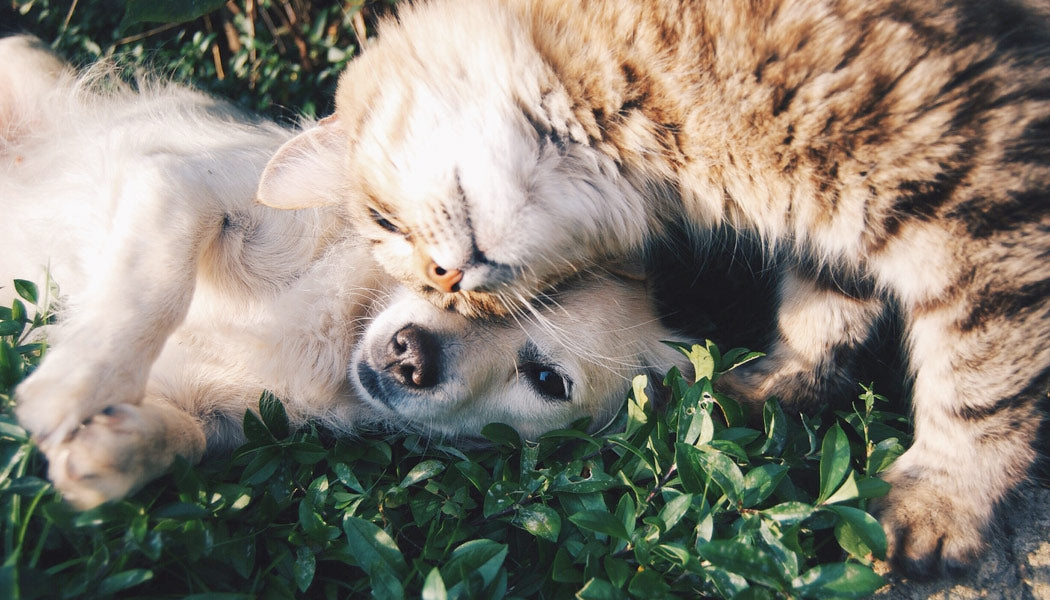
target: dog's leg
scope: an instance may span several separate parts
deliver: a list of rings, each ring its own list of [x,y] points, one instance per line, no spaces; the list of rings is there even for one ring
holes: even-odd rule
[[[200,459],[205,449],[205,436],[201,423],[185,411],[161,398],[148,396],[138,405],[122,403],[110,406],[91,417],[72,432],[66,440],[51,447],[49,453],[49,478],[70,504],[79,509],[88,509],[109,500],[125,497],[168,469],[178,455],[194,463]]]
[[[130,165],[113,196],[116,207],[109,241],[97,266],[97,276],[86,291],[74,298],[69,317],[53,335],[58,341],[37,370],[17,388],[17,416],[44,449],[68,439],[78,427],[110,406],[141,403],[151,366],[170,334],[184,320],[193,294],[199,260],[204,246],[222,230],[222,213],[214,194],[220,183],[209,182],[210,172],[195,167],[180,155],[157,155],[144,159],[144,164]]]

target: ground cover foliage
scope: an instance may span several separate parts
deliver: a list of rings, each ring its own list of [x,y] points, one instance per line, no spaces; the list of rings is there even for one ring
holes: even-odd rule
[[[886,549],[882,530],[866,510],[868,501],[886,491],[876,476],[908,443],[909,423],[886,408],[872,388],[860,388],[852,410],[811,417],[787,413],[772,401],[750,422],[733,400],[715,394],[711,385],[725,370],[753,356],[743,351],[720,352],[713,344],[684,347],[701,376],[694,380],[672,370],[665,379],[667,400],[646,397],[640,379],[612,428],[590,435],[584,422],[528,443],[497,423],[483,431],[492,445],[467,451],[405,433],[342,441],[314,429],[291,431],[277,399],[264,395],[243,421],[248,442],[231,456],[197,466],[182,463],[132,498],[78,514],[64,505],[46,480],[46,463],[12,416],[12,391],[47,351],[45,342],[32,333],[49,320],[45,307],[59,293],[21,281],[11,283],[22,298],[0,312],[0,597],[7,598],[487,598],[852,598],[865,596],[882,583],[869,566]],[[328,113],[336,77],[391,1],[313,3],[302,0],[174,0],[170,2],[11,0],[2,7],[6,26],[35,33],[78,65],[108,56],[134,69],[140,66],[225,96],[248,109],[283,119]]]
[[[664,380],[669,398],[659,410],[640,376],[614,425],[590,435],[583,422],[528,443],[505,425],[492,424],[482,432],[491,445],[466,451],[404,433],[338,441],[314,429],[291,431],[279,400],[265,394],[243,422],[248,441],[230,457],[197,467],[182,463],[132,498],[77,514],[64,505],[46,480],[44,461],[12,416],[12,390],[47,349],[31,332],[50,319],[34,310],[45,295],[28,281],[13,284],[23,298],[0,310],[0,537],[3,547],[0,596],[11,598],[191,597],[196,598],[571,598],[856,598],[868,595],[883,583],[869,565],[886,551],[882,528],[865,509],[867,501],[886,492],[886,485],[875,477],[904,449],[906,424],[900,416],[882,411],[880,395],[865,387],[851,410],[818,417],[787,414],[774,401],[766,404],[759,427],[749,425],[739,404],[713,391],[711,384],[725,371],[756,356],[740,349],[721,354],[713,344],[678,347],[694,362],[699,378],[687,378],[673,368]]]
[[[397,0],[347,0],[340,2],[301,0],[67,0],[0,0],[0,28],[12,32],[23,31],[37,35],[74,64],[85,65],[106,57],[128,68],[129,72],[140,69],[194,85],[234,101],[242,107],[277,119],[293,121],[301,114],[312,117],[330,114],[337,77],[359,50],[380,15],[387,14]]]

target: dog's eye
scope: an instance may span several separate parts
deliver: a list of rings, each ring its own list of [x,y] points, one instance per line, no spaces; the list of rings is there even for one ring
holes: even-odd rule
[[[520,371],[526,378],[529,383],[536,391],[550,400],[559,401],[570,401],[571,382],[565,377],[549,366],[536,362],[529,361],[524,363],[519,367]]]
[[[369,208],[370,215],[375,223],[384,229],[392,233],[400,233],[400,229],[393,223],[376,210],[372,208]]]

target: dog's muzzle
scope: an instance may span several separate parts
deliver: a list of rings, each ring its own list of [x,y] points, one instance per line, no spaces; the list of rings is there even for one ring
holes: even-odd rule
[[[381,352],[375,353],[370,360],[361,361],[357,366],[357,375],[361,384],[372,397],[393,409],[398,401],[412,394],[424,392],[439,384],[441,376],[441,345],[432,333],[414,324],[409,324],[395,332]],[[381,366],[376,368],[373,364]]]

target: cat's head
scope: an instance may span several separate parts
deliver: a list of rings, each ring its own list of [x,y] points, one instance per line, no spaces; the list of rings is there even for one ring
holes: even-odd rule
[[[467,314],[503,314],[540,295],[563,279],[639,248],[650,228],[641,199],[623,182],[614,160],[594,150],[576,121],[566,96],[522,31],[514,27],[500,4],[488,2],[460,12],[455,19],[444,18],[458,3],[426,3],[401,13],[399,24],[382,29],[379,37],[343,74],[337,94],[336,115],[293,140],[274,158],[263,177],[259,199],[267,205],[290,208],[335,201],[346,205],[359,234],[371,241],[376,260],[408,287],[437,304]],[[336,191],[328,193],[316,189],[325,186]]]

